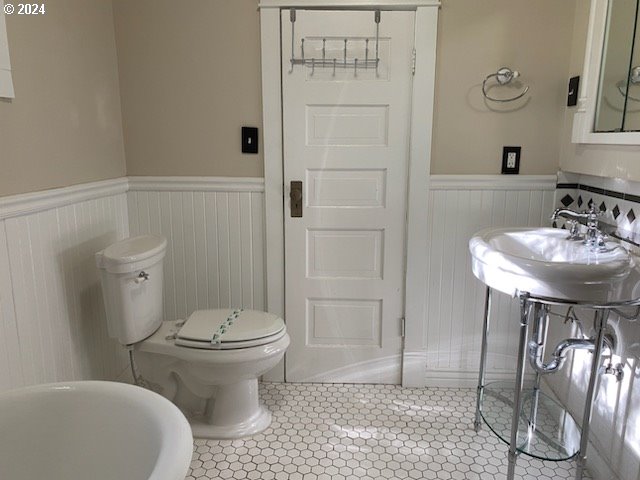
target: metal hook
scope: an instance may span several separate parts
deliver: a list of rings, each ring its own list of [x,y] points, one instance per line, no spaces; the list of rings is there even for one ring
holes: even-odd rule
[[[289,73],[293,72],[295,62],[294,61],[294,44],[295,32],[296,10],[291,8],[290,12],[291,32],[292,32],[291,37],[291,64]]]
[[[311,74],[310,74],[312,77],[315,71],[315,58],[312,58],[311,61]]]
[[[335,77],[336,73],[336,63],[337,61],[335,57],[333,60],[333,77]]]
[[[346,69],[347,61],[347,45],[348,39],[345,38],[344,41],[344,66]]]
[[[494,77],[499,85],[504,85],[508,84],[513,80],[519,77],[520,73],[507,67],[501,67],[498,71],[487,76],[484,80],[482,86],[482,93],[486,99],[496,102],[509,102],[514,101],[524,96],[529,91],[529,86],[526,86],[521,93],[513,97],[502,99],[492,97],[487,93],[486,86],[488,80]]]
[[[368,37],[365,41],[365,68],[368,68],[369,47],[369,41]]]
[[[376,10],[375,13],[374,19],[376,24],[376,47],[375,51],[376,59],[376,78],[379,74],[378,75],[379,60],[380,62],[379,53],[379,29],[381,18],[380,10]]]
[[[322,59],[324,65],[326,54],[326,39],[323,39],[322,54]]]
[[[304,62],[305,57],[304,46],[305,39],[303,37],[301,40],[301,57]]]
[[[356,57],[354,60],[354,77],[357,77],[358,59]]]

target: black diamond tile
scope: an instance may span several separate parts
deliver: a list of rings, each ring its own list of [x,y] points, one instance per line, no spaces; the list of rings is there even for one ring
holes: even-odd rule
[[[629,214],[628,212],[627,217],[630,223],[632,223],[635,221],[636,217],[634,212],[633,209],[630,209]]]
[[[620,213],[620,211],[618,205],[615,205],[615,206],[612,211],[615,220],[616,219],[619,217]]]
[[[587,202],[587,206],[590,210],[591,208],[594,204],[594,203],[593,199],[589,199],[588,204]]]
[[[578,207],[581,207],[583,204],[584,203],[582,198],[583,197],[579,196],[577,201]]]
[[[567,207],[573,203],[574,201],[573,197],[572,197],[568,194],[561,199],[561,204],[562,202],[563,206]]]
[[[602,202],[599,207],[600,211],[602,212],[606,212],[607,208],[606,209],[606,204],[603,202]]]

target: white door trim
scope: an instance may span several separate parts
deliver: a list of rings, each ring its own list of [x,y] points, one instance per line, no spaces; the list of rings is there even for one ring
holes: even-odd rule
[[[420,7],[439,7],[442,3],[438,0],[261,0],[258,7],[262,9],[269,8],[279,9],[284,8],[330,9],[371,9],[378,8],[386,10],[409,10],[413,11]]]
[[[264,170],[265,191],[266,283],[266,310],[284,318],[284,222],[282,120],[281,69],[280,9],[261,9],[261,39],[263,118]],[[284,381],[284,361],[266,374],[264,378],[271,381]]]
[[[407,233],[405,291],[405,339],[403,355],[402,385],[408,387],[424,387],[426,364],[426,348],[424,340],[426,325],[425,293],[427,289],[428,257],[428,222],[427,209],[430,181],[430,162],[433,124],[438,9],[431,7],[421,7],[416,10],[415,33],[416,60],[413,86],[408,188],[407,221]]]
[[[410,143],[407,218],[407,246],[405,351],[403,357],[403,385],[415,387],[425,385],[426,353],[424,343],[425,313],[424,297],[426,290],[428,247],[426,243],[427,221],[427,207],[429,184],[433,114],[437,25],[439,3],[425,2],[387,2],[368,2],[372,9],[376,6],[403,9],[413,4],[416,11],[416,66],[412,99],[411,138]],[[284,222],[281,69],[280,8],[261,8],[262,89],[263,105],[265,184],[267,311],[284,316]],[[282,364],[264,376],[271,381],[284,381],[284,368]],[[286,6],[284,2],[263,1],[260,6],[279,7]],[[322,5],[329,9],[336,2],[326,1]],[[295,5],[305,7],[305,1],[299,1]],[[314,8],[321,5],[317,2],[313,2]]]

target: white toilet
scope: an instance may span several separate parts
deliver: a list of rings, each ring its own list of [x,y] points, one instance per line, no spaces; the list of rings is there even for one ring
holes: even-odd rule
[[[147,385],[175,403],[190,420],[195,437],[226,439],[247,436],[264,430],[271,422],[271,413],[259,403],[258,388],[258,377],[270,370],[281,360],[290,342],[283,320],[275,315],[258,311],[235,309],[202,310],[192,313],[186,321],[162,321],[163,279],[163,261],[167,243],[165,238],[151,235],[145,235],[119,241],[96,254],[96,261],[100,270],[107,315],[109,335],[134,351],[139,374]]]

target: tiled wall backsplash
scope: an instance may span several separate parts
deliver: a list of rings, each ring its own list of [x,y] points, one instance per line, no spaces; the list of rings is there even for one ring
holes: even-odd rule
[[[564,207],[579,211],[587,210],[593,203],[601,213],[599,222],[613,227],[605,230],[611,235],[620,239],[628,241],[637,246],[640,245],[640,182],[635,182],[612,178],[601,177],[563,172],[559,172],[556,196],[556,207]]]
[[[624,366],[624,377],[619,381],[607,375],[602,376],[594,407],[591,441],[597,455],[590,454],[590,470],[595,473],[594,478],[631,479],[640,480],[640,452],[638,448],[640,437],[640,383],[640,322],[636,319],[628,320],[613,313],[609,316],[608,327],[616,339],[616,347],[611,360]],[[619,238],[630,251],[640,255],[640,183],[618,179],[559,172],[555,199],[556,207],[564,207],[579,211],[585,210],[592,204],[603,213],[599,218],[600,228],[610,236]],[[582,416],[583,400],[586,393],[588,373],[592,361],[590,352],[583,351],[574,353],[564,369],[559,373],[545,377],[546,382],[563,405],[576,417]],[[576,333],[569,324],[551,323],[547,345],[555,345],[563,339]]]

